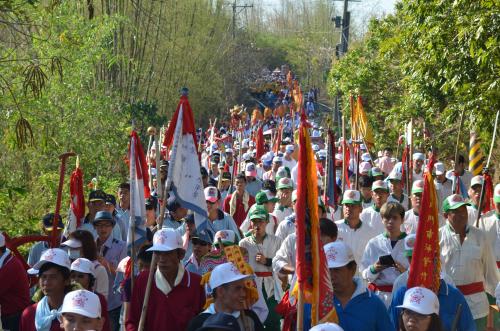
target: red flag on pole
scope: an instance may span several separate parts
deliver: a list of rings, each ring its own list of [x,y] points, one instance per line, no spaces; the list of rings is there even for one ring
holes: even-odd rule
[[[315,161],[305,115],[302,110],[299,132],[299,148],[296,214],[296,232],[297,236],[296,243],[296,272],[298,284],[298,290],[302,292],[306,302],[311,303],[311,321],[312,327],[320,322],[333,321],[338,320],[333,301],[333,292],[325,255],[320,238],[318,207],[317,174]]]
[[[482,209],[482,214],[485,214],[492,210],[495,210],[495,207],[493,197],[493,184],[492,179],[488,172],[483,174],[485,190],[484,193],[484,200],[485,202]]]
[[[432,176],[432,171],[435,161],[433,154],[427,167],[427,171],[424,175],[424,186],[419,213],[419,225],[417,231],[407,286],[409,288],[417,286],[425,287],[430,289],[437,293],[439,289],[440,279],[440,259],[439,236],[438,203],[437,195]]]
[[[77,161],[76,169],[72,173],[70,179],[70,213],[69,220],[68,231],[71,232],[75,230],[81,226],[81,222],[85,215],[85,205],[83,187],[84,186],[83,179],[83,172],[79,166],[79,162]]]
[[[256,160],[260,160],[260,159],[264,153],[264,140],[263,129],[262,125],[259,125],[259,128],[258,128],[255,141],[256,145]]]

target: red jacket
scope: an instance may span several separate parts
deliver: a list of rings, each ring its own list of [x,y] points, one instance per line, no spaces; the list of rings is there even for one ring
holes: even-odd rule
[[[204,288],[200,285],[201,280],[200,276],[186,270],[180,284],[173,288],[169,295],[164,295],[156,286],[155,282],[153,282],[146,315],[146,321],[144,330],[180,331],[185,330],[190,320],[202,311],[205,300]],[[138,329],[145,293],[149,272],[147,270],[140,273],[137,278],[134,288],[130,304],[130,311],[129,316],[126,321],[126,331],[135,331]]]
[[[107,301],[105,297],[102,294],[94,292],[99,298],[101,306],[101,315],[103,319],[104,317],[104,322],[102,331],[109,331],[111,330],[109,316],[108,312]]]
[[[29,288],[29,280],[26,271],[20,261],[14,256],[11,253],[4,261],[0,269],[0,303],[2,316],[9,316],[21,313],[24,309],[30,305]]]
[[[235,215],[231,215],[233,218],[238,228],[240,227],[243,222],[246,218],[248,211],[249,210],[251,206],[255,204],[255,198],[251,196],[249,196],[248,206],[248,210],[246,211],[245,211],[242,199],[237,199],[236,204],[236,210],[234,214]],[[233,194],[228,194],[225,199],[224,202],[224,211],[229,214],[230,214],[230,202],[232,195]]]
[[[35,322],[35,318],[36,308],[38,303],[36,303],[32,305],[27,307],[23,312],[21,318],[20,324],[19,331],[36,331]],[[60,328],[60,322],[56,317],[52,322],[51,326],[50,331],[64,331],[64,329]]]

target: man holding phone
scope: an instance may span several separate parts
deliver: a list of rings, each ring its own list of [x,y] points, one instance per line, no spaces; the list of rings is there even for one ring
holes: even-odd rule
[[[368,288],[376,293],[388,307],[392,298],[392,286],[396,278],[402,273],[408,269],[409,263],[404,253],[404,240],[406,233],[401,231],[405,211],[402,205],[396,202],[388,202],[383,205],[380,211],[385,232],[371,239],[368,243],[365,249],[361,263],[362,265],[362,275],[369,283]]]

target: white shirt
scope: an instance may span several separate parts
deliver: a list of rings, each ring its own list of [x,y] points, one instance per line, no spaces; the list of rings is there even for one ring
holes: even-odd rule
[[[285,218],[293,213],[293,208],[291,207],[281,207],[278,203],[277,205],[276,203],[275,208],[272,214],[277,218],[278,222],[278,224],[282,222]]]
[[[285,238],[285,239],[282,243],[279,249],[273,259],[272,263],[273,271],[278,274],[282,268],[287,264],[291,266],[295,269],[296,257],[296,234],[294,233]]]
[[[475,226],[476,221],[478,213],[478,210],[472,206],[467,206],[468,220],[468,224],[471,226]]]
[[[239,244],[240,247],[244,247],[248,251],[249,263],[254,272],[272,272],[272,266],[267,266],[257,262],[255,259],[258,253],[262,253],[267,258],[273,258],[281,245],[281,240],[273,235],[266,235],[262,243],[257,243],[254,236],[247,237],[241,240]],[[282,295],[281,286],[277,286],[275,291],[275,284],[279,284],[279,279],[275,279],[275,275],[268,277],[256,277],[256,282],[264,286],[268,297],[274,295],[277,301],[281,300]]]
[[[410,201],[407,195],[403,193],[402,200],[402,201],[399,200],[391,194],[389,196],[387,200],[387,202],[395,202],[399,203],[404,207],[405,211],[409,210],[410,208]]]
[[[415,214],[414,210],[412,209],[411,209],[405,212],[404,222],[402,226],[407,234],[415,234],[418,228],[419,216]]]
[[[276,232],[276,236],[282,240],[282,241],[291,234],[294,233],[296,229],[295,224],[295,219],[294,214],[292,214],[283,221],[283,222],[279,223]]]
[[[359,228],[353,229],[348,225],[344,219],[335,222],[338,228],[338,232],[337,241],[341,241],[351,248],[360,273],[362,271],[361,264],[362,259],[364,252],[369,240],[376,236],[377,234],[368,224],[361,222]]]
[[[448,221],[447,224],[440,228],[440,232],[441,264],[444,271],[452,278],[456,285],[466,285],[478,282],[483,282],[486,292],[494,295],[497,284],[500,279],[494,256],[488,241],[484,232],[472,226],[468,227],[466,236],[464,241],[461,245],[459,234],[455,233]],[[466,300],[471,310],[474,319],[478,319],[487,316],[489,311],[489,306],[487,297],[485,292],[480,292],[469,295],[465,295]]]
[[[387,268],[377,273],[372,273],[371,267],[378,261],[379,257],[386,255],[391,255],[395,262],[397,262],[407,269],[410,266],[407,258],[404,254],[404,239],[401,238],[392,249],[390,238],[384,233],[369,240],[369,241],[363,255],[361,264],[363,269],[362,274],[363,278],[372,283],[379,285],[392,285],[396,279],[401,273],[394,267]],[[386,292],[376,291],[376,293],[388,308],[391,302],[392,296],[392,292]]]
[[[374,230],[376,234],[380,234],[384,232],[385,228],[382,222],[382,219],[379,211],[376,211],[374,205],[370,207],[363,210],[360,216],[361,221],[364,223],[369,225]]]
[[[479,229],[483,230],[486,234],[486,235],[489,240],[493,252],[496,260],[500,262],[500,216],[493,211],[485,215],[483,215],[479,222]]]
[[[282,162],[282,166],[287,167],[291,172],[292,170],[295,166],[297,163],[297,161],[295,159],[291,158],[291,160],[287,160],[284,156]]]

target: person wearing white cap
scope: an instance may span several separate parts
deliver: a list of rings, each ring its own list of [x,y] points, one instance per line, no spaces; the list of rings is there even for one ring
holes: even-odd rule
[[[342,201],[341,201],[344,217],[345,218],[335,222],[338,228],[338,235],[337,240],[344,242],[353,251],[355,260],[360,268],[361,266],[361,261],[364,251],[369,240],[377,235],[373,228],[371,228],[369,224],[363,223],[360,218],[360,215],[362,211],[361,200],[361,193],[356,190],[346,190],[343,195]]]
[[[443,212],[448,223],[440,228],[441,267],[453,280],[457,287],[464,295],[475,319],[478,330],[483,330],[485,326],[489,308],[486,292],[493,296],[500,277],[490,243],[485,233],[473,226],[468,226],[467,203],[461,195],[455,194],[447,198],[443,203]]]
[[[70,276],[72,281],[81,285],[83,289],[91,292],[95,293],[98,297],[100,304],[101,313],[104,320],[104,323],[102,327],[102,331],[110,331],[110,324],[108,316],[107,307],[107,302],[105,296],[92,290],[96,281],[95,274],[94,275],[95,268],[94,264],[90,260],[83,258],[79,258],[72,262],[70,270],[71,270]],[[63,307],[64,309],[64,302]]]
[[[480,229],[486,232],[487,236],[490,241],[496,260],[497,267],[500,268],[500,183],[494,187],[493,200],[495,208],[492,212],[484,216],[480,219],[479,226]]]
[[[35,264],[32,269],[27,270],[29,274],[38,274],[39,280],[38,284],[44,297],[40,301],[28,307],[23,311],[19,328],[22,331],[52,331],[61,330],[58,319],[65,294],[70,291],[70,260],[68,255],[64,250],[57,248],[52,248],[44,252],[41,257],[40,261]]]
[[[439,204],[439,210],[441,210],[443,201],[450,195],[452,194],[452,181],[446,177],[446,169],[444,164],[440,162],[434,164],[433,173],[434,171],[434,183],[436,188]]]
[[[404,217],[404,209],[399,203],[393,202],[388,202],[382,206],[380,212],[385,230],[384,233],[380,234],[369,241],[365,249],[362,260],[362,275],[369,283],[368,288],[374,291],[388,307],[391,301],[392,290],[393,284],[396,278],[409,267],[408,261],[404,254],[404,240],[406,233],[401,231],[401,227]]]
[[[245,190],[251,195],[249,196],[255,197],[255,196],[262,188],[262,181],[258,178],[257,171],[256,167],[254,163],[250,162],[245,165],[246,189],[245,187]]]
[[[423,166],[425,161],[425,156],[423,153],[417,152],[413,154],[413,168],[412,181],[421,180],[423,179],[424,170]]]
[[[318,324],[308,330],[311,331],[343,331],[345,330],[338,325],[339,324],[331,323],[321,323],[323,324]]]
[[[288,145],[287,144],[285,151],[284,158],[283,156],[282,164],[284,167],[288,167],[288,169],[292,169],[296,166],[297,162],[293,157],[293,154],[295,150],[295,147],[293,143],[292,143]]]
[[[359,278],[355,276],[357,272],[358,268],[351,250],[345,243],[338,241],[324,245],[324,249],[334,294],[334,304],[339,320],[339,325],[347,331],[363,330],[364,331],[389,331],[394,330],[385,306],[380,298],[366,288],[363,281]]]
[[[263,295],[269,311],[267,318],[264,323],[265,327],[271,329],[279,329],[280,323],[279,315],[273,310],[281,299],[283,293],[281,287],[276,285],[280,282],[274,276],[272,270],[272,260],[281,245],[281,240],[274,235],[266,233],[266,229],[270,216],[264,205],[255,205],[249,214],[249,218],[252,224],[251,235],[244,238],[239,242],[239,246],[244,248],[248,251],[249,263],[256,275],[256,281],[263,290]]]
[[[397,307],[402,309],[399,319],[401,328],[399,329],[402,331],[444,331],[439,315],[439,302],[436,294],[427,288],[419,287],[414,287],[406,291],[404,298],[403,304]]]
[[[418,225],[420,205],[423,191],[424,191],[424,180],[418,180],[413,182],[411,192],[411,204],[412,208],[405,213],[404,222],[403,226],[404,230],[407,234],[416,233]]]
[[[280,166],[281,167],[282,166],[282,162],[283,160],[281,156],[274,156],[272,160],[272,168],[268,171],[263,174],[263,180],[271,180],[275,181],[276,179],[276,174]]]
[[[154,272],[154,280],[151,285],[151,289],[147,311],[147,317],[144,330],[185,330],[190,319],[200,312],[205,301],[205,294],[201,282],[201,276],[190,272],[183,267],[182,260],[185,253],[181,236],[176,230],[166,228],[158,230],[153,237],[153,246],[147,250],[152,251],[158,262],[157,268]],[[148,280],[149,270],[138,274],[133,291],[130,306],[130,313],[126,321],[126,331],[134,331],[138,328]]]
[[[388,178],[390,191],[391,192],[386,202],[398,202],[403,206],[406,211],[410,209],[410,201],[408,195],[404,193],[402,185],[402,174],[396,171],[394,171],[389,174]]]
[[[30,305],[29,285],[29,281],[23,265],[19,259],[6,247],[6,242],[5,237],[0,231],[0,297],[1,319],[0,329],[9,330],[18,330],[21,314],[26,307]]]
[[[101,311],[102,311],[99,299],[97,295],[87,290],[78,290],[67,293],[64,299],[61,310],[61,320],[60,327],[66,331],[76,331],[93,330],[98,331],[105,330],[104,325],[105,317],[101,316]]]
[[[375,180],[372,185],[372,197],[373,205],[364,209],[360,216],[362,222],[371,226],[375,230],[377,234],[384,232],[384,226],[380,214],[380,210],[382,206],[386,203],[389,195],[389,190],[386,182],[382,180]]]
[[[458,290],[454,286],[453,280],[445,273],[441,272],[440,286],[437,294],[440,306],[439,315],[447,331],[450,330],[455,319],[458,306],[461,305],[461,313],[457,321],[457,331],[471,331],[476,329],[472,314],[463,294]],[[397,330],[399,330],[399,318],[401,309],[397,307],[402,304],[407,290],[407,285],[409,274],[409,268],[395,280],[393,288],[393,295],[391,304],[389,308],[389,312],[391,319]],[[411,266],[411,261],[416,240],[416,234],[409,234],[405,239],[405,253]]]
[[[203,326],[203,324],[211,315],[222,312],[229,314],[236,318],[241,330],[251,330],[262,331],[264,328],[257,315],[251,310],[245,308],[247,305],[247,291],[245,282],[254,276],[242,274],[239,270],[237,266],[230,262],[216,266],[211,273],[208,285],[214,298],[214,302],[204,311],[191,320],[187,328],[188,331],[194,331]]]
[[[237,227],[241,226],[246,217],[251,206],[255,204],[255,198],[247,190],[247,179],[248,177],[243,174],[238,174],[236,177],[235,186],[236,190],[232,193],[227,195],[224,201],[224,212],[228,213],[228,215],[232,217]],[[208,202],[207,203],[211,201],[214,198],[207,193],[211,193],[206,191],[205,195]],[[212,190],[217,188],[214,187]],[[207,191],[208,188],[204,189]]]
[[[209,186],[204,189],[204,194],[207,205],[208,218],[199,225],[197,231],[207,231],[213,237],[217,231],[227,229],[231,230],[236,232],[239,237],[238,229],[234,220],[230,215],[219,208],[220,193],[216,187],[212,186]],[[180,232],[182,236],[186,233],[186,229],[182,229],[182,226]],[[225,204],[227,200],[228,196],[225,202]],[[188,215],[189,219],[191,217]],[[193,218],[194,221],[194,215]]]

